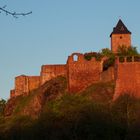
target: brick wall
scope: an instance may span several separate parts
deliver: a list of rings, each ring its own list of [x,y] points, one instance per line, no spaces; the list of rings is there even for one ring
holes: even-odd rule
[[[29,92],[39,87],[40,85],[40,76],[28,76],[28,92]]]
[[[40,85],[40,76],[30,76],[22,75],[15,78],[15,89],[13,90],[11,90],[11,97],[13,97],[21,95],[27,94],[31,91],[39,87]]]
[[[123,46],[123,45],[127,47],[130,47],[131,45],[131,35],[129,34],[112,34],[111,39],[111,48],[112,52],[116,53],[118,49],[119,46]]]
[[[140,98],[140,62],[135,62],[133,58],[132,61],[133,62],[127,62],[125,57],[125,62],[122,63],[117,60],[116,67],[116,82],[115,93],[113,99],[116,100],[119,96],[124,94],[128,94],[135,97]]]
[[[93,83],[98,82],[100,79],[100,75],[102,71],[102,62],[100,61],[96,61],[94,57],[92,60],[88,61],[84,59],[84,55],[79,53],[75,53],[68,57],[67,64],[67,69],[68,85],[68,90],[71,92],[77,92],[84,89],[85,88]]]
[[[101,82],[108,82],[114,80],[114,67],[112,67],[114,66],[110,67],[106,70],[101,73]]]
[[[66,65],[43,65],[41,69],[41,84],[43,84],[47,81],[51,80],[51,79],[56,77],[62,75],[66,76],[66,70],[67,72],[66,67]]]
[[[23,75],[20,76],[16,77],[15,80],[15,96],[18,96],[24,94],[28,92],[28,84],[27,86],[28,82],[27,76]]]

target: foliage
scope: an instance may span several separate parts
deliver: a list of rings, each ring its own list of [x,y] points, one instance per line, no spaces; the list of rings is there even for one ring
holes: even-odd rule
[[[109,69],[107,68],[111,66],[114,64],[115,60],[115,56],[110,49],[106,48],[105,48],[101,50],[101,55],[104,57],[108,57],[108,59],[104,61],[103,68],[103,70]]]
[[[97,61],[100,61],[103,57],[107,57],[107,59],[108,60],[104,61],[103,68],[105,70],[109,67],[113,65],[115,60],[115,56],[109,48],[105,48],[103,49],[99,52],[95,52],[85,53],[84,56],[86,60],[90,60],[94,57]]]
[[[3,99],[1,99],[0,102],[0,116],[3,115],[6,103],[7,102]]]
[[[13,115],[11,118],[0,118],[0,139],[10,140],[28,140],[32,139],[37,140],[83,140],[121,140],[140,139],[140,121],[139,123],[140,113],[139,109],[140,107],[140,101],[130,96],[126,93],[113,102],[112,101],[113,92],[114,86],[113,82],[93,84],[84,91],[79,94],[70,94],[65,91],[66,82],[64,78],[61,77],[57,79],[63,86],[59,86],[53,80],[49,83],[47,83],[42,87],[43,93],[49,92],[49,95],[53,94],[53,92],[59,92],[59,90],[64,93],[58,98],[51,98],[51,100],[47,100],[44,104],[40,115],[38,119],[33,119],[29,116],[24,116],[18,113]],[[23,106],[27,105],[29,101],[33,99],[34,96],[29,96],[30,99],[23,98],[22,102]],[[20,113],[22,106],[19,110]]]
[[[121,137],[126,140],[133,139],[140,139],[140,130],[139,132],[140,126],[140,121],[139,123],[140,114],[139,110],[140,106],[140,100],[133,97],[131,96],[130,98],[130,94],[126,93],[122,96],[121,96],[113,103],[112,108],[112,117],[113,121],[116,125],[116,131],[119,132]]]
[[[98,61],[101,60],[101,56],[102,57],[100,53],[94,52],[88,52],[90,53],[85,53],[84,55],[85,59],[89,61],[90,60],[93,58],[94,58]]]
[[[29,139],[33,139],[37,140],[41,139],[43,140],[47,139],[52,140],[94,140],[126,140],[140,138],[139,133],[139,120],[140,112],[139,114],[140,101],[133,98],[127,95],[121,97],[111,104],[102,103],[97,101],[94,101],[87,96],[79,95],[73,95],[65,94],[60,98],[56,100],[52,100],[46,103],[39,119],[33,121],[32,119],[25,116],[20,116],[12,119],[11,128],[7,131],[6,135],[1,135],[0,134],[1,138],[10,139],[22,139],[20,140]]]
[[[139,55],[138,50],[137,52],[137,47],[132,47],[134,46],[129,47],[129,48],[125,46],[119,46],[117,54],[119,56],[135,56]]]
[[[95,59],[99,61],[103,58],[106,57],[106,61],[105,59],[103,65],[103,70],[107,70],[109,67],[114,65],[115,59],[115,55],[120,57],[120,61],[123,62],[124,60],[124,56],[128,56],[127,57],[128,60],[126,61],[131,61],[131,57],[134,56],[139,56],[139,54],[137,50],[137,47],[132,47],[134,46],[129,47],[129,48],[125,46],[120,46],[119,45],[117,54],[112,53],[112,52],[109,48],[105,48],[103,49],[99,52],[95,52],[85,53],[84,56],[86,60],[90,60],[94,57]]]

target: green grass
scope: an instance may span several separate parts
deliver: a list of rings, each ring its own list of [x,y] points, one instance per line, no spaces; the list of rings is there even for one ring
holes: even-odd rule
[[[140,115],[140,100],[137,100],[128,96],[123,96],[119,98],[114,102],[112,102],[112,97],[114,93],[114,82],[101,83],[97,83],[90,86],[82,92],[76,94],[72,94],[68,93],[66,88],[67,84],[66,79],[61,76],[46,83],[40,88],[32,92],[29,96],[25,97],[17,97],[19,98],[15,108],[14,113],[11,117],[7,118],[0,117],[0,139],[29,140],[33,139],[36,140],[84,140],[119,140],[140,139],[140,134],[139,136],[140,128],[140,121],[139,123]],[[45,99],[42,109],[38,118],[34,119],[30,116],[25,116],[20,114],[25,108],[33,106],[30,106],[35,97],[40,96],[41,93]]]

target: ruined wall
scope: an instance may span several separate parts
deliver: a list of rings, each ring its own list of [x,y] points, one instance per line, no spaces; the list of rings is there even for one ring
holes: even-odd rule
[[[10,98],[16,97],[15,96],[15,90],[10,90]]]
[[[84,55],[83,54],[75,53],[68,57],[67,64],[67,70],[68,84],[68,88],[69,92],[77,92],[82,90],[93,83],[100,81],[100,75],[102,71],[102,62],[100,61],[96,61],[94,57],[92,60],[88,61],[84,59]]]
[[[111,67],[110,67],[106,70],[101,73],[101,82],[108,82],[114,80],[114,71],[115,73],[114,68],[113,66]]]
[[[40,76],[30,76],[22,75],[15,78],[15,89],[13,90],[11,90],[11,97],[13,97],[21,95],[27,94],[31,91],[39,87],[40,85]]]
[[[119,59],[117,59],[116,66],[116,82],[115,93],[113,99],[116,100],[119,96],[124,94],[128,94],[135,97],[140,98],[140,62],[135,61],[134,57],[132,57],[132,62],[128,62],[126,57],[124,60],[125,61],[121,63]]]
[[[39,87],[40,85],[40,76],[28,76],[28,92],[29,92]]]
[[[15,80],[15,96],[18,96],[24,94],[28,92],[28,81],[27,76],[23,75],[16,77]]]
[[[131,45],[131,35],[129,34],[112,34],[111,39],[111,48],[112,52],[116,53],[118,49],[119,46],[123,46],[130,47]]]
[[[66,65],[43,65],[41,69],[41,84],[43,84],[47,81],[51,80],[51,79],[61,75],[64,76],[66,76],[66,72],[67,74],[66,70],[67,72]]]

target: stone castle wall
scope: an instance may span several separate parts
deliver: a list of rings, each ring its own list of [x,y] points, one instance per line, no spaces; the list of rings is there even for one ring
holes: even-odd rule
[[[43,65],[41,69],[41,75],[40,73],[41,77],[41,84],[43,84],[47,81],[51,80],[51,79],[61,75],[64,76],[66,76],[67,71],[66,73],[67,69],[66,71],[66,65]]]
[[[115,92],[113,99],[117,99],[120,95],[125,94],[131,94],[132,96],[139,97],[140,99],[140,59],[136,60],[134,56],[130,59],[124,58],[123,62],[122,60],[120,61],[118,57],[115,64],[115,67],[110,67],[105,71],[103,71],[103,61],[96,61],[94,57],[89,61],[85,59],[83,54],[77,53],[73,53],[72,55],[68,57],[67,64],[65,65],[44,65],[42,66],[40,76],[30,76],[22,75],[15,78],[15,87],[10,93],[11,98],[14,97],[21,95],[26,95],[30,93],[30,91],[31,91],[37,88],[43,84],[47,81],[51,80],[51,79],[61,75],[66,76],[68,83],[68,91],[72,93],[78,92],[85,89],[85,88],[94,83],[99,82],[106,82],[111,81],[115,79],[116,83]]]
[[[106,70],[101,73],[101,82],[107,82],[115,80],[114,79],[115,70],[114,72],[114,66],[109,67],[107,70]]]
[[[25,94],[27,94],[31,91],[39,87],[40,85],[40,76],[30,76],[22,75],[15,78],[15,89],[13,90],[11,90],[10,96],[13,97]]]
[[[93,83],[97,82],[101,80],[102,66],[102,61],[96,61],[94,57],[92,60],[88,61],[85,59],[83,54],[77,53],[75,53],[68,57],[67,64],[61,65],[43,65],[41,68],[40,76],[28,76],[22,75],[15,78],[15,89],[13,90],[11,90],[11,97],[19,96],[20,95],[27,94],[31,91],[37,88],[45,83],[45,82],[50,80],[58,76],[64,76],[67,78],[68,82],[68,88],[69,92],[77,92],[84,89]],[[74,60],[74,56],[78,57],[77,58],[77,60]]]
[[[10,91],[10,96],[11,98],[16,96],[29,94],[30,92],[31,91],[37,88],[43,84],[47,81],[51,80],[51,79],[61,75],[62,76],[66,76],[66,65],[43,65],[41,69],[41,71],[40,76],[31,76],[21,75],[15,78],[15,87],[14,89]]]
[[[68,57],[67,64],[67,69],[68,85],[68,90],[71,92],[76,92],[80,91],[93,83],[100,81],[100,75],[102,71],[102,62],[100,61],[96,61],[94,57],[92,60],[88,61],[85,59],[83,54],[77,53],[73,53],[72,55]]]
[[[126,57],[124,60],[124,62],[120,62],[119,58],[118,60],[117,58],[116,67],[116,75],[115,80],[116,78],[116,84],[114,98],[112,99],[116,100],[119,96],[124,94],[128,94],[137,98],[140,98],[140,62],[136,62],[138,61],[133,58],[135,57],[132,57],[131,61],[133,62],[128,62]]]

